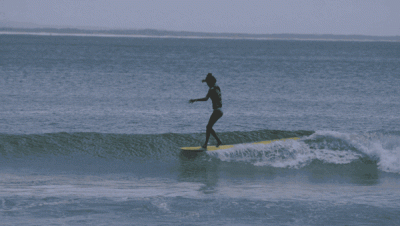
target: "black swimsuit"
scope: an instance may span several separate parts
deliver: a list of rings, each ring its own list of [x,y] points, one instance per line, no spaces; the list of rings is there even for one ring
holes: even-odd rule
[[[219,109],[221,110],[222,106],[222,102],[221,93],[220,87],[215,84],[214,86],[209,89],[207,96],[211,98],[213,104],[213,108],[214,110]]]
[[[222,106],[222,102],[221,93],[220,87],[215,84],[214,86],[210,88],[207,95],[212,101],[214,110],[210,118],[209,122],[208,127],[212,127],[217,120],[223,116]]]

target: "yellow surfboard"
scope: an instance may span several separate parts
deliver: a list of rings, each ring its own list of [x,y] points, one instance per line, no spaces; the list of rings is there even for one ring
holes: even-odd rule
[[[220,145],[219,147],[213,146],[209,146],[205,149],[200,146],[194,147],[182,147],[181,150],[186,151],[198,151],[196,152],[204,151],[214,151],[226,149],[232,148],[236,145]],[[287,138],[271,140],[258,142],[252,143],[250,144],[268,144],[276,141],[295,140],[299,139],[299,137],[293,137],[291,138]]]

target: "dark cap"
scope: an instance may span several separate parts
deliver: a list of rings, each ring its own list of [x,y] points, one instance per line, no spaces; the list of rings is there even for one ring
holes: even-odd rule
[[[216,83],[216,78],[211,74],[213,73],[208,73],[206,78],[203,80],[201,81],[203,82],[207,82],[208,84],[208,82],[212,83]]]

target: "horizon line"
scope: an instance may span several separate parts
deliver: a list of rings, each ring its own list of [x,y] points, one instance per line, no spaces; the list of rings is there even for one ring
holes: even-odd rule
[[[379,36],[354,34],[350,35],[336,34],[306,34],[286,33],[264,34],[239,33],[221,32],[205,32],[183,31],[176,31],[153,29],[137,29],[109,28],[88,29],[80,28],[70,28],[66,27],[60,28],[47,27],[41,28],[26,28],[4,27],[0,27],[0,34],[11,35],[26,35],[61,36],[84,36],[115,37],[149,38],[185,38],[208,39],[242,39],[265,40],[302,40],[351,41],[392,41],[396,42],[400,41],[400,35],[390,36]]]

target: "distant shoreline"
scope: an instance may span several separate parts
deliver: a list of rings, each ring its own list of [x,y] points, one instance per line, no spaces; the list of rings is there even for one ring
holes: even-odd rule
[[[396,42],[400,42],[400,36],[378,36],[356,35],[324,35],[302,34],[253,34],[231,33],[217,33],[197,32],[175,31],[169,31],[148,29],[134,30],[92,30],[69,28],[63,28],[59,29],[55,28],[10,28],[4,27],[0,29],[0,35],[32,35],[55,36],[78,36],[101,37],[120,37],[143,38],[176,38],[199,39],[238,39],[261,40],[271,40],[316,41],[373,41]]]

